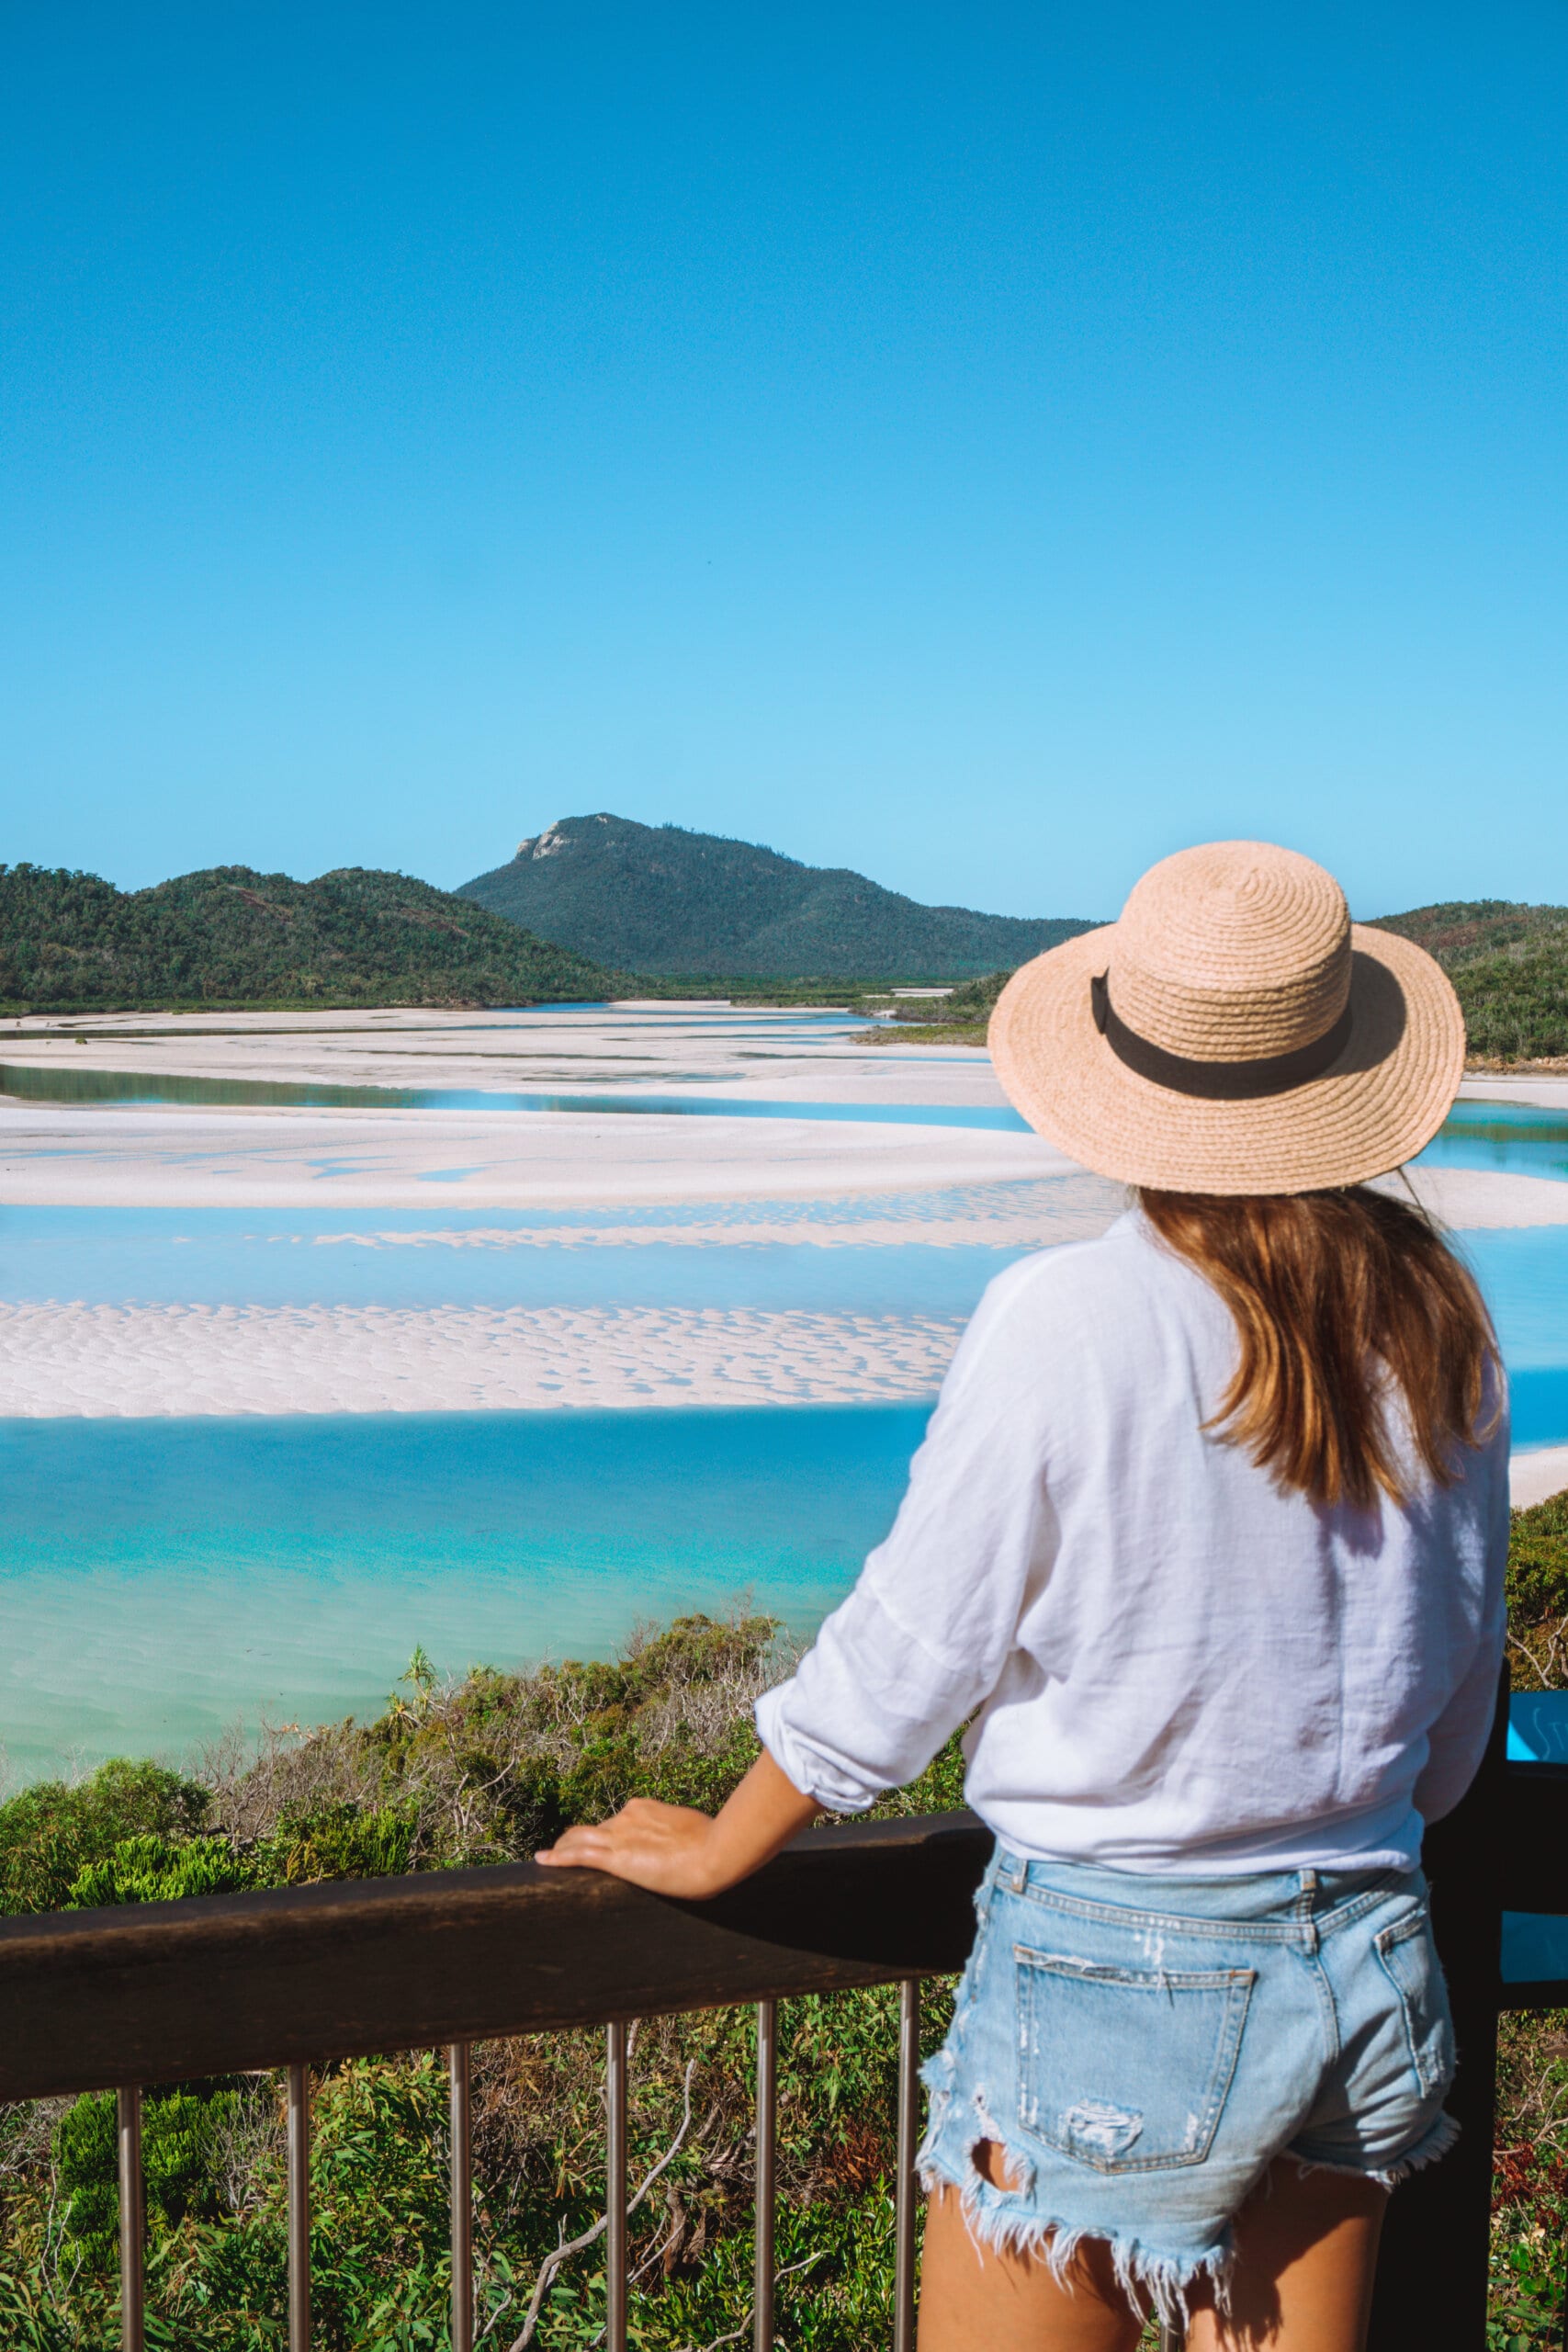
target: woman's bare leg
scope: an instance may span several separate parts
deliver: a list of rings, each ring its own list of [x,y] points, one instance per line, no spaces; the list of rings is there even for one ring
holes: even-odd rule
[[[928,2203],[919,2313],[919,2352],[1134,2352],[1143,2325],[1116,2284],[1108,2251],[1103,2243],[1083,2243],[1069,2267],[1067,2280],[1058,2284],[1046,2263],[1037,2257],[979,2248],[969,2233],[957,2191],[943,2188]],[[988,2178],[1001,2179],[995,2147],[986,2143],[976,2153],[976,2163]]]
[[[1303,2175],[1289,2159],[1277,2165],[1237,2218],[1230,2318],[1222,2324],[1201,2286],[1192,2290],[1189,2352],[1362,2352],[1386,2193],[1373,2182],[1323,2171]],[[1058,2283],[1043,2260],[978,2248],[969,2234],[957,2192],[943,2189],[929,2203],[921,2278],[919,2352],[1134,2352],[1143,2324],[1119,2290],[1106,2245],[1087,2240],[1077,2251],[1066,2282]],[[976,2153],[982,2171],[999,2181],[996,2152],[987,2146]]]
[[[1236,2263],[1232,2283],[1230,2317],[1222,2323],[1200,2290],[1192,2294],[1193,2314],[1187,2344],[1194,2352],[1363,2352],[1376,2259],[1388,2193],[1372,2181],[1325,2171],[1302,2174],[1292,2159],[1277,2163],[1236,2218]]]

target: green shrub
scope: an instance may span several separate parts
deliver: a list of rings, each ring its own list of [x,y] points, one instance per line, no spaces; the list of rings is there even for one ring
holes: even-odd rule
[[[1517,1624],[1531,1624],[1568,1613],[1568,1490],[1534,1506],[1511,1512],[1507,1589],[1510,1621]]]
[[[1507,1585],[1511,1665],[1515,1688],[1557,1688],[1568,1681],[1568,1491],[1538,1505],[1511,1512]]]
[[[51,1781],[28,1789],[0,1806],[0,1912],[21,1913],[58,1909],[73,1901],[73,1884],[88,1867],[107,1861],[120,1841],[143,1836],[180,1841],[200,1834],[211,1808],[211,1792],[191,1780],[150,1762],[114,1758],[77,1785]]]
[[[228,2128],[244,2094],[236,2079],[181,2086],[146,2095],[142,2103],[142,2161],[149,2232],[156,2239],[189,2218],[217,2221],[223,2211],[223,2174]],[[116,2097],[107,2092],[75,2099],[60,2120],[54,2135],[62,2229],[72,2251],[93,2275],[107,2278],[118,2271],[118,2134]]]
[[[254,1867],[222,1837],[199,1837],[182,1843],[154,1833],[118,1840],[108,1855],[85,1866],[72,1883],[65,1907],[99,1907],[130,1903],[167,1901],[239,1890],[257,1883]]]
[[[250,1858],[255,1883],[296,1885],[321,1881],[401,1875],[411,1869],[417,1827],[417,1809],[412,1801],[367,1808],[349,1799],[312,1806],[285,1806],[271,1835],[257,1844]]]

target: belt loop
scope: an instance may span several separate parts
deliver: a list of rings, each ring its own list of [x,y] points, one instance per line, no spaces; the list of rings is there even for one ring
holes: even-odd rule
[[[1314,1913],[1319,1884],[1318,1874],[1315,1869],[1309,1867],[1299,1871],[1299,1890],[1296,1905],[1298,1924],[1303,1932],[1309,1951],[1315,1951],[1318,1943],[1318,1930]]]
[[[997,1880],[1011,1894],[1020,1894],[1024,1892],[1027,1884],[1029,1865],[1027,1860],[998,1848],[997,1865]]]

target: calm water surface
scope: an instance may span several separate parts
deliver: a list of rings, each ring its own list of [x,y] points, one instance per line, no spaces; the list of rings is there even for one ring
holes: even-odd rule
[[[864,1408],[132,1421],[0,1421],[0,1717],[12,1775],[27,1778],[116,1751],[181,1754],[235,1721],[320,1721],[378,1707],[420,1643],[444,1669],[609,1651],[637,1622],[727,1608],[745,1595],[807,1634],[835,1602],[891,1521],[927,1408]]]
[[[689,1411],[0,1423],[0,1736],[13,1774],[28,1777],[119,1750],[180,1753],[237,1719],[318,1720],[377,1706],[419,1642],[445,1668],[610,1649],[637,1621],[725,1606],[743,1590],[806,1634],[841,1594],[892,1518],[928,1408],[874,1407]],[[11,1299],[257,1304],[719,1306],[964,1316],[1016,1249],[748,1242],[745,1219],[909,1217],[1008,1213],[1010,1186],[955,1193],[752,1205],[726,1212],[734,1239],[675,1246],[659,1229],[715,1217],[713,1205],[529,1213],[6,1210],[0,1213],[0,1293]],[[1568,1442],[1568,1226],[1461,1235],[1496,1316],[1513,1384],[1517,1442]],[[1568,1180],[1568,1119],[1513,1106],[1462,1103],[1427,1159]],[[700,1106],[720,1115],[866,1116],[845,1105],[714,1103]],[[574,1233],[613,1225],[655,1235],[634,1245],[571,1246]],[[975,1125],[975,1115],[916,1106],[884,1116]],[[618,1109],[664,1107],[658,1098],[598,1098]]]
[[[929,1125],[1028,1133],[1027,1122],[1009,1106],[917,1105],[783,1102],[657,1093],[552,1092],[498,1089],[399,1088],[68,1069],[39,1069],[0,1064],[0,1094],[24,1101],[115,1106],[173,1104],[193,1106],[412,1109],[809,1120],[818,1122]],[[718,1074],[683,1074],[682,1083],[725,1083]],[[646,1084],[646,1078],[632,1077],[627,1086]]]

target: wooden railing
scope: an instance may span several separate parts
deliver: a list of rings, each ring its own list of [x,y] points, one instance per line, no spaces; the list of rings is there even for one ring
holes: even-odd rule
[[[140,2086],[254,2069],[287,2068],[290,2352],[310,2345],[310,2064],[408,2047],[446,2046],[451,2069],[452,2352],[471,2352],[473,2318],[468,2050],[476,2040],[595,2023],[606,2029],[607,2352],[625,2352],[626,2283],[626,2023],[638,2017],[753,2002],[757,2006],[755,2346],[772,2352],[775,2002],[786,1996],[895,1982],[901,1984],[894,2352],[914,2352],[919,1981],[962,1967],[974,1933],[973,1898],[991,1842],[974,1816],[962,1814],[811,1830],[752,1880],[705,1905],[671,1903],[593,1873],[548,1873],[531,1863],[0,1921],[0,2100],[113,2089],[119,2094],[121,2307],[124,2352],[142,2346]],[[1499,1961],[1503,1911],[1568,1913],[1568,1768],[1505,1764],[1502,1717],[1483,1770],[1464,1805],[1429,1835],[1427,1863],[1461,2052],[1453,2109],[1465,2127],[1455,2152],[1404,2187],[1390,2206],[1373,2316],[1372,2352],[1479,2352],[1484,2342],[1496,2019],[1502,2008],[1568,2005],[1568,1983],[1504,1984]]]

